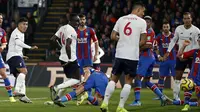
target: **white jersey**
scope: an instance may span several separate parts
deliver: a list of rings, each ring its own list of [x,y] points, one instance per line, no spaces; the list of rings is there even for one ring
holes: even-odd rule
[[[23,48],[31,49],[30,48],[32,47],[30,46],[25,44],[24,41],[24,33],[20,32],[17,27],[16,29],[15,27],[15,29],[11,34],[8,46],[8,50],[6,58],[6,60],[8,60],[12,57],[15,56],[19,56],[23,57],[23,51],[22,53]]]
[[[189,29],[185,29],[184,25],[181,25],[176,28],[174,36],[172,40],[169,45],[168,52],[171,52],[172,49],[178,40],[179,50],[180,50],[183,45],[183,43],[185,40],[189,40],[190,42],[190,44],[185,48],[184,52],[191,51],[189,50],[195,49],[199,49],[199,46],[198,41],[197,41],[200,35],[200,31],[196,26],[192,25]]]
[[[131,60],[139,60],[139,48],[140,36],[142,33],[146,33],[146,27],[147,29],[146,21],[143,19],[133,14],[130,14],[119,18],[114,27],[113,30],[119,33],[119,39],[117,44],[115,57],[118,58],[126,59]]]
[[[99,54],[96,61],[95,61],[92,63],[99,64],[101,63],[100,58],[105,54],[103,50],[99,47],[98,48]],[[94,57],[95,53],[95,43],[92,43],[91,45],[92,57],[93,57]],[[92,58],[92,59],[93,59],[93,58]]]
[[[71,62],[76,60],[77,59],[76,54],[76,48],[77,34],[75,30],[71,25],[67,24],[68,25],[65,25],[61,27],[60,28],[55,34],[55,35],[61,39],[62,49],[61,47],[59,59],[65,62],[71,61]],[[67,39],[70,38],[72,39],[71,48],[71,57],[70,61],[69,59],[66,52],[66,44],[65,44]]]

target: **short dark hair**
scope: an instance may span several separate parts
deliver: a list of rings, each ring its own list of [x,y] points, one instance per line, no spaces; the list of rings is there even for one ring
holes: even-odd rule
[[[2,15],[4,14],[0,13],[1,16],[4,16]]]
[[[73,17],[79,16],[75,13],[71,13],[70,16],[69,21],[71,21],[75,18]]]
[[[87,17],[84,15],[84,14],[79,14],[79,18]]]
[[[191,13],[189,12],[185,12],[184,11],[183,16],[186,15],[190,15],[191,17]]]
[[[171,24],[167,21],[164,21],[163,24]]]
[[[145,5],[141,2],[136,2],[133,6],[132,10],[136,9],[140,7],[145,7]]]
[[[28,19],[24,17],[23,17],[19,19],[18,24],[22,22],[28,22]]]

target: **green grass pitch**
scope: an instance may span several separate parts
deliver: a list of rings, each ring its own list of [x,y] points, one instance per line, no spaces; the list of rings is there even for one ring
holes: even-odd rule
[[[49,95],[49,89],[47,88],[41,88],[31,87],[27,88],[27,96],[33,99],[33,103],[31,104],[25,104],[21,102],[11,103],[7,101],[8,99],[7,94],[4,88],[2,86],[0,89],[0,112],[101,112],[98,106],[93,106],[84,104],[80,106],[76,106],[76,101],[72,101],[68,102],[66,107],[64,108],[59,107],[54,105],[44,105],[44,102],[50,100]],[[157,101],[151,99],[155,97],[155,96],[153,92],[151,90],[147,89],[142,89],[141,92],[141,96],[142,106],[140,107],[129,107],[128,104],[132,102],[133,98],[133,92],[131,92],[131,93],[125,107],[128,111],[133,112],[180,112],[183,107],[184,106],[174,106],[170,105],[163,107],[160,106],[160,101]],[[115,112],[116,109],[118,104],[120,91],[122,89],[116,89],[111,99],[109,107],[110,111],[111,112]],[[168,89],[164,91],[165,94],[171,98],[172,98],[172,90]],[[200,107],[192,107],[190,111],[191,112],[200,112]],[[69,88],[68,91],[72,90],[73,89]],[[183,98],[183,91],[181,95]]]

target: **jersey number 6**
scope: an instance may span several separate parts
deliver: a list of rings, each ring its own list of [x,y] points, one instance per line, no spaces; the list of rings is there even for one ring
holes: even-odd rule
[[[125,25],[124,30],[124,34],[128,36],[131,35],[132,31],[131,27],[129,27],[129,26],[131,22],[129,22]]]

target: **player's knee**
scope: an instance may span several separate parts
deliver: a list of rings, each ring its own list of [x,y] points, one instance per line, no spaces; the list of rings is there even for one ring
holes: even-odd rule
[[[0,69],[0,74],[3,79],[5,79],[7,77],[6,73],[6,69],[5,68],[1,68],[3,69]]]
[[[176,72],[176,77],[175,75],[176,80],[181,80],[183,72],[184,71],[178,70]]]
[[[17,70],[21,73],[25,74],[25,76],[28,72],[26,68],[20,68]]]

